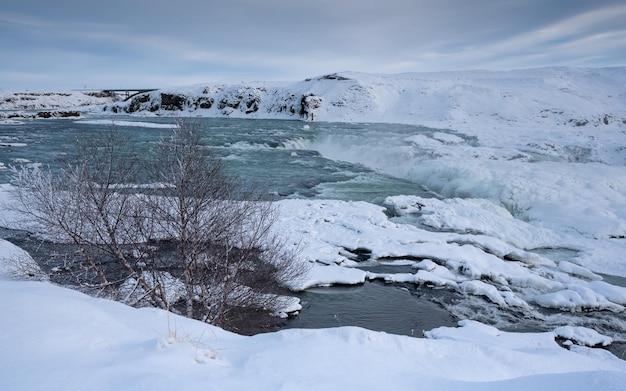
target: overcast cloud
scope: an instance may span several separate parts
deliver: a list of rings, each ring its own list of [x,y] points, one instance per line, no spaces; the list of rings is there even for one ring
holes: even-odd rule
[[[622,0],[384,0],[232,0],[222,1],[172,0],[118,0],[77,2],[73,0],[19,0],[0,5],[0,89],[147,88],[220,81],[298,80],[331,72],[350,70],[374,73],[388,73],[476,69],[499,70],[557,65],[595,67],[626,65],[626,3]]]

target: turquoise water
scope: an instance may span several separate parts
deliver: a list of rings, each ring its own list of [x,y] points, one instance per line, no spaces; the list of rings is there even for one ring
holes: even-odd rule
[[[203,118],[190,120],[202,128],[204,142],[216,157],[221,158],[230,172],[236,175],[248,184],[252,183],[269,198],[318,198],[367,201],[380,204],[387,195],[406,194],[428,195],[423,188],[416,184],[384,174],[363,166],[325,158],[312,147],[328,137],[340,135],[348,141],[356,137],[361,141],[368,138],[375,142],[394,133],[399,136],[433,132],[433,130],[414,126],[363,124],[304,123],[299,121],[218,119]],[[5,167],[39,163],[52,169],[60,169],[72,153],[74,143],[77,138],[91,137],[110,126],[66,119],[25,121],[22,125],[0,125],[0,161]],[[118,130],[129,137],[136,152],[144,157],[157,140],[169,134],[170,129],[152,128],[141,126],[115,126]],[[121,123],[130,121],[173,124],[174,120],[170,118],[136,118],[115,116],[111,118]],[[0,170],[0,183],[10,182],[11,172],[7,168]]]

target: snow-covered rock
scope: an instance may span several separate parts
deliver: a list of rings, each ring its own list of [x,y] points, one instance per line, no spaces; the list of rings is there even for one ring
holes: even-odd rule
[[[86,106],[99,105],[114,102],[116,98],[110,94],[99,91],[12,91],[0,89],[0,110],[42,110],[44,109],[53,110],[75,108],[86,108]]]
[[[44,273],[32,257],[25,251],[19,247],[5,240],[0,239],[0,278],[5,277],[21,279],[26,279],[48,281],[49,279],[48,275]]]

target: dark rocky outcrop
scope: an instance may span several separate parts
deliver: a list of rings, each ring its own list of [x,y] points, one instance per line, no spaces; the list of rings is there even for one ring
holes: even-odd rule
[[[52,112],[38,112],[37,115],[38,118],[61,118],[76,117],[80,117],[82,114],[78,111],[54,111]]]
[[[196,101],[196,107],[202,109],[210,109],[213,105],[215,101],[215,99],[211,97],[201,96]]]
[[[303,117],[307,119],[314,120],[314,110],[319,108],[322,103],[322,98],[310,93],[303,95],[300,101],[300,109],[299,113],[301,117]]]
[[[322,98],[312,93],[297,94],[278,89],[267,90],[265,86],[234,86],[230,87],[216,86],[209,86],[197,93],[182,93],[159,91],[141,93],[124,102],[104,107],[104,111],[133,114],[139,112],[171,112],[175,111],[214,110],[214,114],[227,117],[232,116],[252,115],[262,110],[267,113],[284,114],[291,116],[297,116],[309,120],[313,120],[315,116],[315,111],[322,106]]]
[[[161,109],[173,111],[175,110],[182,111],[184,107],[187,100],[186,96],[182,95],[167,93],[161,93]]]
[[[234,110],[239,110],[246,114],[252,114],[259,110],[261,102],[261,94],[266,90],[263,88],[244,88],[233,91],[224,91],[221,89],[212,89],[206,88],[201,95],[195,96],[189,96],[182,94],[163,92],[157,94],[153,93],[147,93],[139,94],[131,99],[125,104],[104,107],[104,111],[111,111],[115,113],[125,112],[130,114],[142,111],[146,111],[155,112],[160,110],[171,111],[178,111],[216,108],[222,111],[222,115],[228,115]]]
[[[10,112],[4,113],[0,113],[0,119],[29,119],[42,118],[46,119],[51,118],[75,118],[81,116],[81,111],[40,111],[36,113]]]
[[[346,81],[351,80],[350,78],[343,76],[340,75],[336,73],[331,73],[333,74],[329,74],[321,76],[315,79],[308,78],[304,80],[306,81],[319,80],[329,80]]]
[[[131,100],[127,107],[127,112],[129,113],[133,113],[137,111],[141,111],[142,105],[150,101],[150,95],[148,94],[140,94],[131,99]],[[114,112],[119,112],[116,110],[114,110]]]

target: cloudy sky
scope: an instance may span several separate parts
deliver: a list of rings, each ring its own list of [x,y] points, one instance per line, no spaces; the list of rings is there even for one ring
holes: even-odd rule
[[[298,80],[327,73],[348,70],[376,73],[389,73],[476,69],[499,70],[557,65],[593,67],[626,65],[626,3],[622,0],[270,0],[111,0],[87,1],[65,0],[22,0],[4,2],[0,7],[0,89],[151,88],[200,83],[278,80]]]

